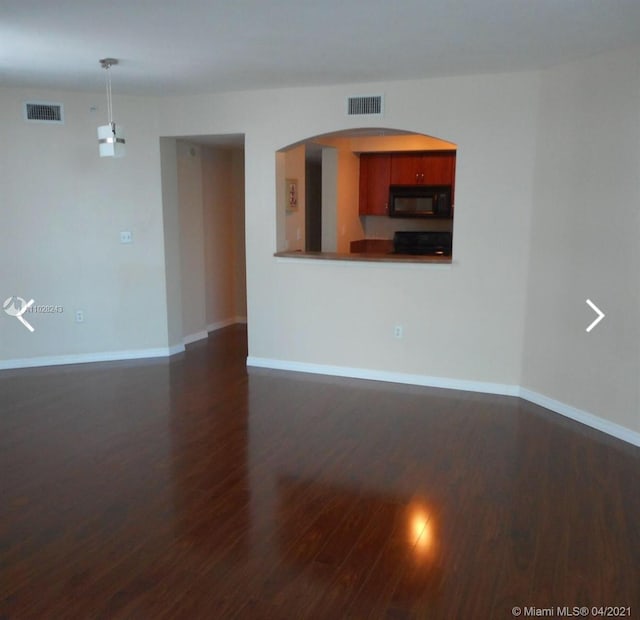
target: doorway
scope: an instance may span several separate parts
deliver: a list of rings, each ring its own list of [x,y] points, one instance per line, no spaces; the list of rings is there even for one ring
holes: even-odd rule
[[[207,338],[209,333],[232,324],[246,322],[246,290],[244,196],[245,179],[244,170],[244,136],[240,134],[207,136],[186,136],[161,140],[165,245],[167,276],[167,298],[169,321],[169,336],[173,343],[184,345]]]

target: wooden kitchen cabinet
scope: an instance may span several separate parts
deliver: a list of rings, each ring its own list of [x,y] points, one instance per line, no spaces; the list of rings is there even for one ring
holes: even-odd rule
[[[360,158],[359,199],[359,215],[388,215],[388,204],[391,163],[391,153],[361,153]]]
[[[431,151],[427,152],[406,152],[364,153],[360,154],[359,199],[359,215],[388,216],[389,185],[450,185],[452,189],[452,201],[455,183],[455,167],[456,155],[455,151]]]
[[[449,185],[453,187],[455,180],[455,151],[436,151],[420,153],[412,152],[391,153],[391,160],[390,183],[394,185]]]

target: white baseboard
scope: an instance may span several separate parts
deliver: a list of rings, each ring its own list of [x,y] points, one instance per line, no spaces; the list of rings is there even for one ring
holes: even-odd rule
[[[357,368],[297,362],[249,356],[246,361],[248,366],[361,379],[458,390],[512,396],[516,396],[634,445],[640,446],[640,433],[606,420],[595,415],[517,385],[482,382],[448,378],[380,371]]]
[[[640,447],[640,433],[612,422],[580,409],[525,388],[520,388],[519,395],[523,399],[545,408],[622,440]]]
[[[171,356],[185,351],[185,348],[184,344],[178,344],[180,345],[175,345],[171,347],[169,347],[168,351],[169,356]]]
[[[175,354],[184,351],[184,346],[178,344],[177,346],[135,350],[125,350],[80,354],[71,354],[55,356],[42,356],[30,358],[4,360],[0,360],[0,370],[75,364],[109,361],[117,361],[148,358],[167,357]]]
[[[458,390],[515,396],[519,394],[519,386],[430,376],[409,374],[348,367],[297,362],[249,356],[246,361],[249,366],[327,375],[388,382]]]
[[[248,366],[335,376],[448,389],[512,396],[516,396],[634,445],[640,447],[640,433],[529,389],[515,385],[473,381],[457,379],[381,371],[357,368],[289,361],[249,356],[246,362]],[[0,370],[124,360],[164,357],[172,356],[185,350],[184,344],[170,347],[52,356],[44,356],[20,359],[0,360]],[[234,319],[212,330],[221,328],[241,321]]]
[[[186,345],[208,338],[208,331],[204,330],[183,337],[183,344]]]
[[[41,367],[61,365],[137,359],[164,357],[169,357],[185,351],[185,345],[208,337],[208,333],[236,323],[246,323],[246,317],[237,316],[227,320],[207,326],[207,331],[203,331],[183,337],[183,343],[169,347],[132,350],[126,350],[50,356],[38,356],[30,358],[24,358],[0,360],[0,370]]]

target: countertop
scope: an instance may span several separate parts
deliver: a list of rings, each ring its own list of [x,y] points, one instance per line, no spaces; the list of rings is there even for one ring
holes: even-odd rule
[[[284,251],[274,253],[274,257],[293,258],[298,258],[322,260],[334,260],[358,262],[377,262],[400,263],[421,263],[452,264],[452,259],[450,256],[399,255],[401,254],[368,252],[360,253],[307,252],[299,251]]]

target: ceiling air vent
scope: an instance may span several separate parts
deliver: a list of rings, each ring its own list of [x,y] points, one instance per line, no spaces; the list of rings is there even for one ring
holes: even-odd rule
[[[63,107],[61,103],[43,102],[30,101],[32,102],[25,102],[24,113],[26,122],[48,123],[59,124],[64,123]]]
[[[383,99],[383,95],[372,95],[370,96],[355,96],[347,98],[347,115],[357,115],[382,116],[384,112]]]

